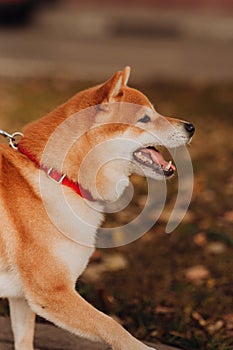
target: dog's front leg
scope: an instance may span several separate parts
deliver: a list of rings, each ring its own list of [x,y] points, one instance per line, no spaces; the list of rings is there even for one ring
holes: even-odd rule
[[[9,298],[10,311],[12,330],[13,330],[15,346],[15,350],[33,350],[34,324],[35,326],[35,313],[31,309],[25,299],[17,298]]]
[[[45,291],[39,295],[31,297],[30,304],[36,313],[63,328],[76,334],[90,339],[107,343],[115,350],[149,350],[150,348],[136,339],[110,317],[97,310],[87,302],[73,289],[60,286],[52,293],[48,293]]]

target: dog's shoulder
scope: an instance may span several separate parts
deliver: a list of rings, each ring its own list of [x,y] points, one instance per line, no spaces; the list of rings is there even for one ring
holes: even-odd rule
[[[4,186],[5,180],[8,185],[10,180],[15,179],[14,175],[19,172],[20,168],[22,168],[22,165],[20,161],[18,152],[15,150],[6,145],[0,145],[0,185]]]
[[[20,200],[19,206],[21,206],[20,198],[27,196],[32,200],[39,195],[36,192],[35,179],[35,174],[37,170],[33,164],[31,163],[22,155],[16,150],[13,149],[6,145],[0,145],[0,202],[7,206]]]
[[[5,184],[5,180],[8,176],[7,175],[8,173],[13,167],[12,159],[11,150],[8,145],[3,144],[1,145],[0,146],[0,185],[1,189]],[[8,185],[8,182],[7,183]]]

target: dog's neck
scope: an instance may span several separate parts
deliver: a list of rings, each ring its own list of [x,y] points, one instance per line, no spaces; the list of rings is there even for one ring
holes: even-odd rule
[[[18,147],[18,151],[25,156],[36,165],[39,169],[44,171],[50,179],[56,182],[61,185],[63,185],[70,188],[77,194],[81,197],[86,199],[90,201],[95,201],[95,200],[89,191],[85,190],[78,182],[75,182],[69,179],[66,174],[62,174],[57,171],[56,169],[50,168],[47,167],[42,164],[40,164],[36,158],[30,152],[25,149],[19,144]]]

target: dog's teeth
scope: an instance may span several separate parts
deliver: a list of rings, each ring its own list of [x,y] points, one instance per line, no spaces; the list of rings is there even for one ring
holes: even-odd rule
[[[144,156],[143,152],[139,151],[135,153],[136,157],[143,162],[151,165],[154,163],[152,159],[149,159],[145,154]]]
[[[172,164],[172,161],[169,161],[168,165],[163,169],[166,171],[168,171],[170,168]]]

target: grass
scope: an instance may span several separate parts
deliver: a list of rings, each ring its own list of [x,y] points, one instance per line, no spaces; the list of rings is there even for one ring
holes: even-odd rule
[[[141,239],[127,246],[119,248],[101,251],[101,256],[108,255],[117,252],[127,259],[128,265],[125,269],[114,272],[106,271],[97,282],[85,283],[85,278],[81,278],[77,285],[82,295],[99,309],[118,318],[123,325],[139,338],[154,342],[160,341],[187,350],[203,349],[208,350],[233,350],[233,311],[232,294],[233,276],[232,272],[233,254],[232,209],[232,191],[233,187],[232,164],[233,146],[232,142],[233,84],[211,85],[193,85],[157,82],[138,87],[148,95],[162,114],[175,116],[192,121],[196,125],[197,131],[190,148],[195,174],[194,193],[187,217],[171,235],[164,235],[165,222],[163,218]],[[1,80],[0,85],[0,128],[6,128],[9,132],[18,130],[27,122],[41,116],[78,91],[90,85],[86,83],[69,83],[64,81],[26,80]],[[135,197],[135,204],[130,206],[127,210],[107,217],[107,225],[111,226],[112,222],[121,223],[140,209],[140,200],[146,193],[145,181],[137,176],[134,180],[138,188]],[[185,273],[186,269],[196,265],[203,265],[209,270],[209,277],[199,283],[193,283],[188,280]],[[167,207],[171,207],[176,195],[176,179],[169,184]],[[218,254],[212,252],[208,249],[213,242],[222,243],[224,248],[223,252]],[[7,306],[4,301],[0,306],[0,314],[7,314]],[[204,238],[204,245],[198,245],[196,239],[199,234]],[[216,326],[221,320],[221,328]]]

